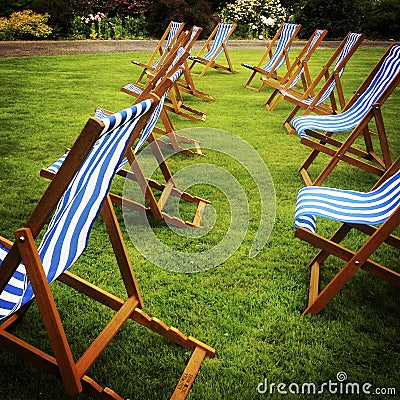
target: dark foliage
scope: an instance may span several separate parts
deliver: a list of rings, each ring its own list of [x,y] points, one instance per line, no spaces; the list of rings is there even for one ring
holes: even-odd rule
[[[386,39],[400,40],[400,2],[397,0],[377,0],[379,1],[370,2],[364,4],[363,13],[363,21],[362,28],[364,32],[369,38],[388,40]]]
[[[362,16],[361,9],[362,0],[338,0],[334,1],[328,0],[300,0],[295,6],[295,21],[303,25],[299,35],[304,38],[309,37],[315,28],[328,29],[328,37],[331,39],[339,39],[344,37],[349,31],[356,32],[360,32]],[[368,4],[372,3],[368,0]]]
[[[193,0],[155,0],[152,4],[147,14],[146,15],[148,23],[148,30],[151,34],[151,36],[158,37],[164,32],[166,27],[170,21],[185,22],[185,27],[189,28],[194,25],[202,26],[203,30],[202,35],[204,37],[209,35],[217,21],[216,15],[213,11],[213,7],[215,7],[217,2],[212,5],[211,2],[204,0],[197,1]]]

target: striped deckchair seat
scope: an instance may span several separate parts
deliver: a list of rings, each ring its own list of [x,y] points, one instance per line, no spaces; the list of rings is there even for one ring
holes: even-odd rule
[[[222,53],[224,51],[222,47],[219,47],[229,33],[233,26],[233,24],[226,24],[220,23],[216,34],[215,35],[214,39],[209,51],[200,59],[195,56],[189,56],[188,59],[199,62],[204,62],[204,60],[209,61],[212,59],[217,59]]]
[[[309,115],[301,116],[294,118],[292,122],[292,127],[296,130],[300,137],[307,137],[306,132],[307,129],[315,129],[328,132],[340,132],[352,129],[356,127],[384,91],[400,72],[400,46],[395,44],[391,49],[380,68],[367,88],[351,107],[339,114],[313,116]]]
[[[400,205],[400,171],[399,171],[383,183],[376,189],[366,193],[348,190],[343,190],[325,187],[311,186],[303,188],[299,191],[297,200],[294,221],[295,228],[301,227],[315,233],[316,227],[316,218],[317,216],[352,224],[373,225],[382,224]]]
[[[183,24],[183,23],[173,21],[166,39],[165,47],[164,48],[164,52],[169,50],[173,45],[173,39],[176,37],[177,33]],[[161,55],[155,62],[151,64],[151,68],[154,69],[157,67],[161,59],[163,58],[161,53]],[[132,60],[132,63],[137,65],[141,65],[142,64],[138,61]]]
[[[120,112],[110,115],[103,115],[104,128],[100,137],[87,156],[59,202],[38,250],[48,282],[52,282],[72,265],[79,257],[87,246],[91,228],[101,208],[110,186],[112,180],[120,165],[133,131],[141,116],[148,112],[152,104],[152,100],[146,100]],[[0,296],[0,319],[8,316],[16,311],[32,299],[34,295],[32,287],[23,264],[21,263]],[[0,245],[0,260],[3,261],[9,251],[4,247]],[[65,155],[52,167],[57,171],[66,155]]]
[[[323,30],[316,30],[311,42],[310,45],[307,50],[304,58],[306,59],[309,54],[314,48],[314,47],[318,40],[324,32]],[[291,89],[295,87],[297,83],[301,78],[304,72],[304,64],[303,66],[298,73],[290,85],[288,89]],[[284,87],[284,85],[281,86]]]
[[[274,72],[278,70],[285,62],[285,58],[283,53],[288,43],[292,38],[294,33],[298,26],[298,24],[285,23],[275,49],[274,53],[266,65],[263,66],[262,69],[263,70],[270,73],[275,65]],[[254,70],[255,66],[250,64],[242,63],[242,66]],[[278,59],[280,61],[277,63]],[[290,50],[290,47],[287,49]]]
[[[143,145],[148,139],[152,132],[158,120],[168,94],[168,91],[166,91],[161,98],[154,110],[145,127],[142,132],[138,141],[135,147],[134,152],[135,154],[140,150]],[[173,73],[170,78],[172,82],[176,82],[182,74],[182,69],[179,69]]]
[[[202,29],[196,25],[192,27],[191,30],[190,40],[189,40],[187,45],[186,48],[189,52],[189,53],[192,51],[194,43],[196,42],[197,38],[197,36],[201,33]],[[199,31],[200,29],[200,33]]]
[[[171,25],[171,28],[167,37],[166,42],[165,48],[168,48],[173,45],[173,43],[172,41],[175,36],[182,25],[184,23],[179,22],[175,22],[173,21]]]
[[[345,64],[338,72],[337,68],[341,63],[342,61],[357,42],[361,35],[357,33],[352,33],[347,37],[346,43],[341,52],[335,63],[333,71],[338,74],[339,78],[342,76],[345,69]],[[326,89],[319,99],[316,104],[317,106],[325,102],[336,87],[336,82],[333,78],[332,82]],[[305,104],[306,106],[311,104],[314,101],[315,97],[312,97],[305,99],[300,100],[294,95],[284,90],[281,90],[281,94],[285,96],[293,98]]]
[[[168,89],[163,95],[154,110],[145,127],[142,132],[138,142],[134,150],[134,153],[137,153],[149,137],[155,126],[158,120],[165,102],[165,100],[168,94]],[[129,83],[122,88],[127,92],[131,92],[134,93],[138,96],[142,95],[143,89],[131,83]],[[185,48],[180,48],[178,51],[174,60],[168,69],[167,73],[172,69],[185,52]],[[183,72],[184,64],[182,67],[174,72],[170,77],[171,81],[175,82],[179,79]],[[158,82],[154,85],[156,86]]]

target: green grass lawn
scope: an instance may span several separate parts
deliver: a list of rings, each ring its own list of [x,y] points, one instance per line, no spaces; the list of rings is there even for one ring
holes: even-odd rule
[[[317,317],[300,316],[306,306],[309,275],[308,264],[316,250],[294,237],[293,218],[297,192],[304,184],[297,170],[309,152],[300,142],[298,136],[288,136],[282,125],[292,106],[282,101],[274,112],[267,112],[263,105],[271,90],[256,93],[242,87],[250,72],[239,66],[241,62],[256,63],[262,51],[231,51],[232,61],[239,74],[228,74],[211,70],[201,79],[194,79],[199,89],[214,95],[216,102],[210,103],[185,95],[186,103],[207,113],[207,122],[193,122],[171,114],[176,129],[210,127],[232,133],[256,150],[268,168],[274,185],[276,209],[274,225],[266,245],[254,259],[248,256],[260,219],[260,194],[252,176],[235,158],[234,153],[222,154],[214,149],[204,150],[205,158],[174,155],[168,161],[173,173],[194,164],[216,165],[234,177],[245,193],[250,215],[249,227],[236,251],[217,267],[198,273],[186,274],[163,269],[144,258],[129,239],[128,232],[123,231],[144,300],[146,312],[216,348],[216,358],[205,360],[189,396],[191,400],[286,398],[332,398],[328,391],[317,396],[279,394],[276,388],[279,383],[291,384],[337,382],[337,374],[342,371],[348,375],[346,382],[371,383],[373,388],[394,388],[400,393],[398,374],[400,366],[399,332],[400,294],[399,289],[360,271]],[[108,54],[49,57],[0,58],[0,220],[1,234],[11,240],[14,230],[22,226],[49,183],[39,176],[39,171],[53,162],[72,144],[96,106],[116,111],[131,105],[132,99],[118,89],[140,73],[130,62],[134,54]],[[128,399],[166,399],[171,395],[188,358],[188,352],[133,323],[126,326],[88,374]],[[160,223],[152,223],[154,235],[170,249],[194,254],[215,247],[227,232],[232,218],[239,218],[245,210],[230,209],[228,202],[229,194],[209,185],[209,177],[205,177],[205,184],[198,182],[187,190],[212,201],[215,223],[206,234],[188,238]],[[6,400],[47,399],[67,399],[61,383],[2,351],[0,355],[0,398]],[[107,311],[56,283],[53,290],[74,352],[77,358],[109,319]],[[118,295],[124,288],[116,278],[115,264],[104,227],[100,218],[94,226],[89,248],[72,269]],[[356,52],[346,69],[342,80],[347,99],[383,54],[385,49],[361,49]],[[376,176],[340,165],[327,180],[326,185],[367,191],[377,180]],[[400,155],[399,122],[400,97],[398,88],[385,104],[383,112],[393,157]],[[16,329],[21,336],[46,349],[48,345],[39,321],[37,308],[33,305]],[[399,266],[399,253],[382,249],[376,259],[389,266]],[[320,49],[315,55],[310,66],[315,73],[333,51]],[[328,282],[341,264],[333,259],[325,268],[324,283]],[[258,394],[257,387],[266,380],[276,385],[274,393]],[[330,221],[320,221],[318,231],[325,236],[338,226]],[[351,235],[348,245],[353,246],[359,242],[358,235]],[[358,399],[373,397],[360,394],[341,397]],[[146,60],[147,53],[136,53],[133,58]],[[122,182],[115,182],[115,190],[122,190]],[[182,213],[190,214],[190,209],[182,205]],[[123,212],[117,211],[123,228]]]

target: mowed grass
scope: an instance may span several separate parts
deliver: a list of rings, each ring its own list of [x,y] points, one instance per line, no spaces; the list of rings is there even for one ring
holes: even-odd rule
[[[297,170],[310,151],[301,145],[297,136],[288,136],[282,124],[292,107],[283,100],[274,112],[267,112],[263,105],[271,91],[266,88],[261,94],[243,88],[249,72],[240,66],[240,62],[257,63],[262,51],[231,51],[231,57],[238,74],[229,74],[210,70],[202,79],[194,78],[198,88],[214,95],[216,101],[211,104],[185,94],[186,104],[207,113],[207,122],[193,122],[171,114],[175,129],[184,129],[188,136],[196,133],[186,129],[204,127],[227,131],[246,141],[257,152],[268,168],[274,184],[276,211],[273,229],[265,246],[256,257],[250,259],[248,255],[257,231],[260,217],[260,195],[253,178],[232,156],[205,149],[203,158],[175,155],[167,160],[173,173],[196,163],[217,165],[235,177],[245,192],[250,214],[249,228],[240,246],[229,258],[215,268],[192,274],[177,273],[159,267],[144,258],[131,242],[123,224],[122,210],[116,209],[144,300],[146,312],[215,348],[216,358],[205,360],[188,399],[330,398],[328,390],[316,396],[279,394],[275,385],[312,382],[318,386],[330,380],[337,383],[337,374],[342,371],[347,373],[347,382],[371,383],[373,388],[396,388],[399,393],[398,372],[400,366],[399,329],[400,294],[398,289],[360,270],[319,316],[300,316],[306,306],[309,275],[308,264],[317,250],[294,237],[293,218],[297,192],[304,185]],[[96,106],[116,111],[131,105],[132,99],[119,91],[120,87],[138,76],[140,70],[129,62],[132,58],[146,60],[147,53],[8,58],[0,59],[0,220],[1,234],[11,240],[14,230],[22,226],[49,183],[39,176],[40,169],[52,163],[72,144]],[[90,376],[129,399],[166,399],[171,395],[189,355],[185,350],[131,322],[126,326],[90,371]],[[56,282],[53,291],[76,359],[110,318],[109,312]],[[0,352],[0,399],[68,399],[60,382],[45,375],[6,352]],[[227,201],[230,196],[211,186],[205,176],[206,184],[197,184],[187,190],[212,201],[217,222],[207,235],[189,239],[170,230],[165,224],[152,222],[154,234],[169,248],[194,253],[215,247],[228,231],[231,218],[240,215],[241,210],[230,211]],[[123,286],[118,279],[116,265],[101,218],[95,223],[88,249],[72,269],[115,294],[123,296]],[[382,55],[386,49],[359,49],[349,63],[342,80],[347,100]],[[326,185],[367,191],[377,181],[376,177],[341,164],[327,180]],[[400,99],[398,88],[384,106],[383,113],[393,157],[400,155],[398,111]],[[45,349],[49,347],[42,329],[37,308],[33,306],[15,331]],[[399,253],[384,248],[375,258],[390,267],[399,267]],[[333,51],[320,48],[312,59],[311,69],[315,73]],[[323,283],[327,283],[342,264],[336,260],[329,260],[323,274]],[[318,231],[326,236],[338,226],[330,221],[319,221]],[[257,387],[266,380],[275,386],[274,393],[258,394]],[[361,240],[357,235],[351,235],[347,243],[354,248]],[[190,218],[190,209],[182,204],[182,212]],[[122,190],[123,182],[115,181],[115,190]],[[368,398],[372,396],[359,394],[345,398]],[[315,169],[321,168],[326,160],[321,157]]]

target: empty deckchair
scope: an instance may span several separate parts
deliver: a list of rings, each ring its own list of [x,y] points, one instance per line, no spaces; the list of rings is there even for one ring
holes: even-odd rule
[[[340,161],[345,162],[356,167],[380,176],[388,169],[392,162],[382,112],[382,106],[400,82],[400,45],[393,44],[388,49],[349,101],[341,114],[313,116],[309,115],[296,117],[293,121],[293,127],[298,133],[301,138],[301,143],[313,149],[312,152],[300,168],[300,172],[307,185],[321,185]],[[328,155],[329,161],[314,181],[310,177],[308,169],[320,153]],[[375,122],[380,150],[379,155],[373,147],[375,137],[370,132],[369,123]],[[332,137],[335,132],[345,132],[351,131],[342,142]],[[356,142],[358,137],[362,137],[364,150],[360,148],[361,144]]]
[[[169,111],[177,114],[185,118],[196,121],[205,121],[207,117],[205,113],[191,107],[184,103],[177,83],[175,83],[174,90],[165,100],[166,100],[164,107]],[[154,84],[153,76],[161,71],[165,70],[164,64],[170,64],[170,60],[174,58],[174,53],[176,52],[176,48],[183,46],[189,53],[201,30],[201,28],[193,27],[191,31],[182,32],[176,41],[174,45],[170,50],[168,55],[163,59],[153,71],[147,71],[146,73],[151,81],[148,80],[145,86],[148,84]],[[128,83],[130,84],[124,86],[121,90],[128,94],[136,96],[141,92],[143,85]],[[187,67],[186,59],[183,63],[184,71]]]
[[[195,84],[191,71],[186,60],[184,64],[185,66],[182,77],[178,80],[174,86],[174,91],[178,91],[177,97],[181,99],[183,98],[179,92],[181,91],[202,99],[206,101],[215,101],[215,98],[210,94],[204,92],[198,89]],[[189,52],[193,49],[193,45],[202,31],[202,27],[193,26],[191,29],[191,39],[186,47]]]
[[[168,50],[172,47],[182,31],[184,27],[184,23],[171,21],[156,46],[147,62],[143,63],[136,60],[132,60],[132,63],[139,66],[143,68],[136,82],[141,84],[144,77],[145,79],[147,70],[154,70],[157,66],[165,57],[168,53]]]
[[[160,107],[162,108],[162,99],[175,78],[174,75],[178,76],[181,72],[179,69],[169,74],[157,85],[156,94],[160,100],[157,104],[142,131],[140,137],[136,137],[137,141],[134,150],[130,146],[126,151],[126,156],[119,166],[117,174],[127,179],[137,182],[141,190],[145,203],[141,201],[142,199],[137,200],[120,196],[114,193],[110,193],[110,198],[114,203],[139,212],[146,215],[152,215],[154,219],[167,222],[165,223],[179,227],[200,227],[205,208],[209,201],[182,191],[178,190],[175,184],[172,174],[162,153],[159,146],[159,142],[155,140],[153,133],[154,127],[158,118]],[[146,142],[150,143],[152,151],[165,182],[161,183],[151,178],[146,177],[137,159],[136,154]],[[197,207],[192,221],[185,221],[178,217],[169,215],[164,209],[168,204],[167,202],[171,196],[175,197],[187,202],[194,203]],[[52,179],[65,158],[67,153],[49,168],[41,170],[41,176]],[[111,114],[108,110],[97,109],[95,114],[99,116]],[[128,163],[131,169],[123,169]],[[139,98],[143,99],[143,95]]]
[[[327,34],[327,30],[316,29],[313,33],[300,52],[295,58],[291,64],[286,74],[282,78],[277,80],[274,76],[268,77],[261,77],[262,85],[259,90],[260,92],[265,85],[274,88],[273,92],[268,99],[265,104],[268,111],[273,111],[278,103],[283,97],[279,90],[290,90],[293,88],[300,90],[304,93],[311,84],[311,77],[308,65],[309,60],[324,38]]]
[[[279,82],[283,77],[284,75],[279,76],[277,71],[286,63],[287,70],[291,69],[290,68],[289,51],[294,40],[301,28],[300,24],[283,23],[280,27],[274,37],[271,41],[257,65],[252,65],[245,63],[240,64],[244,67],[252,70],[251,74],[244,86],[245,87],[253,90],[260,91],[266,86],[262,83],[257,87],[251,86],[251,83],[255,77],[259,74]]]
[[[185,92],[192,95],[207,101],[212,101],[216,100],[212,96],[197,89],[194,82],[191,71],[189,67],[186,59],[183,64],[183,73],[179,80],[175,82],[166,99],[166,103],[165,108],[169,111],[191,120],[196,121],[206,121],[206,113],[187,105],[184,101],[181,92]],[[190,38],[184,48],[190,53],[203,28],[193,26],[190,32]]]
[[[103,119],[90,118],[25,225],[14,233],[15,243],[1,237],[0,312],[0,345],[2,349],[10,351],[40,369],[61,379],[68,395],[75,396],[83,392],[93,399],[123,399],[109,387],[103,387],[87,375],[89,370],[129,319],[194,352],[174,393],[172,398],[185,398],[205,356],[213,357],[214,349],[149,316],[142,310],[143,302],[108,192],[112,180],[124,154],[140,131],[157,102],[157,96],[150,96],[146,101]],[[67,338],[60,315],[68,315],[68,310],[63,310],[63,314],[59,314],[50,283],[55,279],[109,308],[115,314],[76,362]],[[70,272],[70,268],[87,247],[91,230],[99,212],[101,212],[126,291],[125,300],[100,288]],[[20,338],[10,329],[24,314],[27,319],[33,317],[25,314],[28,307],[35,299],[52,350],[50,354]],[[39,246],[34,242],[50,219],[49,224]],[[92,326],[85,329],[94,330]]]
[[[167,111],[167,108],[165,104],[165,96],[163,96],[158,107],[157,106],[158,120],[162,122],[162,127],[160,126],[154,125],[152,132],[163,135],[168,138],[168,142],[157,138],[157,142],[160,146],[171,148],[174,152],[178,152],[190,156],[197,155],[204,156],[201,147],[201,142],[195,139],[184,136],[177,133],[170,117]],[[137,98],[134,103],[139,102],[143,95],[141,89],[130,83],[121,88],[121,91]],[[189,147],[183,147],[185,143]],[[177,79],[176,75],[173,79]]]
[[[296,237],[309,243],[316,247],[321,249],[310,264],[311,272],[309,292],[309,302],[304,314],[318,314],[352,277],[360,268],[400,287],[400,270],[395,271],[392,267],[399,267],[400,238],[393,235],[394,231],[400,224],[400,157],[386,173],[371,192],[366,193],[322,187],[306,187],[299,191],[296,207],[295,216]],[[319,283],[321,269],[327,258],[332,255],[344,261],[344,266],[328,284],[320,292]],[[330,240],[315,233],[316,217],[320,217],[344,222]],[[341,243],[351,230],[358,230],[367,236],[362,245],[355,251],[343,246]],[[376,250],[383,245],[388,245],[396,249],[393,258],[386,267],[371,259]]]
[[[165,92],[158,106],[158,113],[156,109],[151,119],[145,128],[134,150],[128,148],[126,161],[130,166],[130,170],[120,169],[117,174],[127,179],[137,182],[143,194],[146,204],[136,200],[120,196],[115,194],[111,194],[112,201],[127,208],[152,215],[155,220],[164,220],[167,224],[179,227],[199,227],[207,204],[211,203],[207,200],[181,191],[177,188],[172,174],[160,149],[164,142],[155,139],[153,133],[158,114],[162,112],[162,102]],[[136,155],[140,148],[147,140],[150,144],[152,153],[156,159],[160,170],[164,179],[164,184],[145,176],[142,170],[138,159]],[[164,210],[170,196],[172,196],[191,203],[198,204],[192,221],[186,221],[176,216],[172,216],[166,212]],[[172,83],[178,78],[182,70],[177,70],[170,79]],[[159,194],[158,199],[155,194]]]
[[[227,47],[229,39],[231,35],[238,25],[232,24],[219,23],[215,28],[196,56],[189,56],[189,59],[193,61],[189,68],[192,70],[195,64],[198,63],[204,65],[202,72],[198,75],[202,78],[209,68],[211,68],[222,71],[227,71],[233,73],[237,73],[233,68],[229,55]],[[222,53],[224,53],[228,66],[223,65],[216,62]]]
[[[285,127],[290,135],[295,133],[290,125],[291,120],[296,116],[300,109],[304,109],[304,116],[311,113],[324,114],[334,114],[339,110],[335,96],[336,92],[341,110],[345,107],[345,102],[341,80],[345,67],[347,63],[365,38],[365,34],[352,33],[348,33],[317,76],[309,86],[305,93],[299,93],[293,88],[287,90],[282,89],[280,92],[284,97],[284,99],[294,104],[294,108],[284,122]],[[333,66],[332,72],[329,70]],[[320,83],[323,85],[319,88]]]
[[[183,32],[176,42],[169,55],[157,69],[155,75],[151,74],[151,77],[144,88],[130,82],[119,90],[130,95],[136,97],[136,101],[140,101],[143,96],[146,97],[149,91],[153,90],[161,79],[165,76],[168,71],[170,72],[177,68],[186,61],[189,54],[188,51],[181,52],[186,49],[179,46],[186,46],[186,41],[188,38],[188,32]],[[165,93],[162,98],[157,108],[158,116],[163,125],[163,129],[154,125],[153,132],[168,136],[170,140],[170,144],[174,151],[178,151],[188,155],[202,155],[200,144],[198,141],[176,134],[175,130],[167,112],[166,113],[167,106],[165,103],[167,93]],[[181,147],[180,142],[187,143],[194,146],[194,151]],[[166,142],[158,142],[162,145]],[[179,77],[175,75],[176,81]]]

